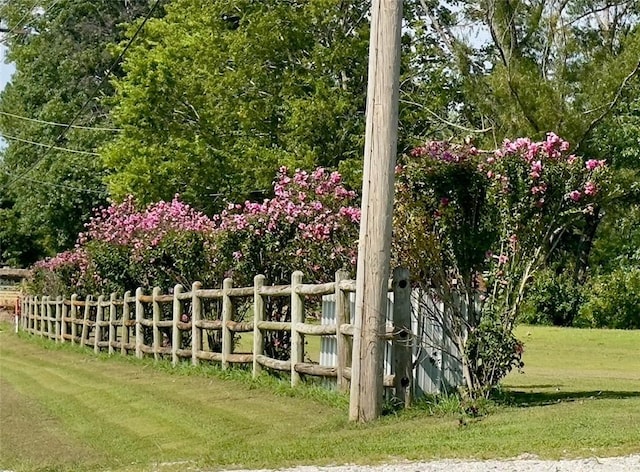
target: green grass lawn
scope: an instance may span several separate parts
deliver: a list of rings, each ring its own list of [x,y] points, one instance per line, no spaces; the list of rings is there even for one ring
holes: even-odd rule
[[[244,373],[216,374],[205,368],[181,368],[175,370],[146,361],[94,355],[90,352],[16,335],[4,324],[0,336],[0,468],[18,471],[45,470],[177,471],[197,468],[280,467],[296,464],[367,463],[403,459],[515,457],[526,452],[549,458],[618,455],[640,452],[640,332],[522,327],[517,334],[525,341],[525,373],[514,372],[505,380],[505,400],[489,414],[461,425],[458,414],[431,416],[419,408],[365,425],[348,424],[345,398],[306,388],[294,391],[267,378],[252,383]]]

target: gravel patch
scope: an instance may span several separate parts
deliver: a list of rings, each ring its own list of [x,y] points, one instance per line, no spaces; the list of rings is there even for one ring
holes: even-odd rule
[[[541,460],[529,455],[524,455],[517,458],[508,460],[470,461],[454,460],[442,460],[423,462],[404,462],[373,466],[350,465],[334,466],[303,466],[285,469],[236,470],[232,472],[446,472],[454,471],[467,472],[616,472],[640,472],[640,455],[609,458],[599,458],[595,457],[584,459],[560,460]]]

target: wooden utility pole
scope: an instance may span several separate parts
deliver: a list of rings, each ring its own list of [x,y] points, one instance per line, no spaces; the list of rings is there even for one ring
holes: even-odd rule
[[[397,150],[397,134],[402,0],[372,0],[368,78],[366,131],[364,158],[362,215],[360,229],[356,289],[356,309],[350,401],[350,420],[365,422],[377,418],[381,412],[383,392],[383,366],[385,321],[389,273],[395,162]]]

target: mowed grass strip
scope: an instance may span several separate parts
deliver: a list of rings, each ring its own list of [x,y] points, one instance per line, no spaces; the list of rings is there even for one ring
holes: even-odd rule
[[[91,351],[13,335],[5,324],[0,341],[0,469],[23,470],[81,470],[162,471],[248,467],[279,467],[303,463],[367,463],[398,459],[514,457],[526,452],[548,458],[617,455],[640,452],[640,331],[586,331],[523,326],[518,332],[526,345],[524,373],[512,373],[505,382],[505,398],[489,416],[460,422],[459,415],[430,416],[418,408],[365,425],[349,425],[343,398],[321,403],[280,386],[278,396],[271,382],[250,382],[245,375],[237,375],[240,379],[223,379],[203,369],[158,369],[152,362],[93,355]]]

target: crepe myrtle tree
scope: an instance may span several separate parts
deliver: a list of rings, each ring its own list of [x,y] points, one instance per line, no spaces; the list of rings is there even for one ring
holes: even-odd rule
[[[566,233],[576,228],[597,211],[599,200],[605,192],[608,172],[604,160],[585,160],[570,153],[569,143],[549,132],[545,141],[535,142],[527,138],[506,141],[494,152],[481,151],[470,145],[456,145],[446,142],[429,142],[404,156],[397,168],[394,253],[397,262],[409,267],[415,284],[443,304],[423,303],[422,308],[439,323],[453,342],[460,358],[466,393],[473,398],[486,396],[513,367],[521,367],[523,346],[514,336],[513,331],[527,288]]]
[[[357,246],[360,215],[356,193],[343,185],[341,175],[337,172],[331,172],[321,167],[309,172],[302,170],[291,171],[285,167],[280,167],[273,185],[273,197],[260,203],[247,201],[243,204],[229,204],[227,209],[212,218],[215,224],[213,248],[214,258],[213,266],[217,272],[216,278],[233,277],[236,284],[251,285],[256,274],[263,274],[270,284],[289,284],[292,272],[302,270],[308,280],[315,282],[327,282],[333,280],[336,270],[346,269],[353,273],[357,256]],[[268,355],[275,358],[287,358],[290,348],[289,333],[268,333],[265,346]],[[266,305],[267,316],[273,321],[290,321],[289,300],[285,298],[268,298]]]
[[[259,203],[247,201],[243,204],[229,203],[227,208],[211,218],[187,205],[176,195],[171,202],[161,201],[140,209],[131,195],[121,202],[97,210],[78,238],[76,248],[35,264],[33,291],[39,293],[55,294],[76,292],[82,295],[125,291],[141,287],[149,290],[157,285],[167,292],[176,282],[188,286],[197,280],[210,287],[221,285],[225,277],[233,277],[235,285],[252,285],[254,275],[264,274],[270,284],[288,284],[293,271],[302,270],[310,282],[324,282],[333,280],[336,270],[355,268],[360,211],[355,192],[346,188],[339,173],[318,168],[311,172],[300,170],[293,172],[284,167],[278,171],[273,187],[273,197]],[[271,335],[267,343],[268,355],[279,358],[288,357],[289,342],[287,335]],[[268,317],[281,321],[290,319],[288,302],[273,298],[267,302]]]

